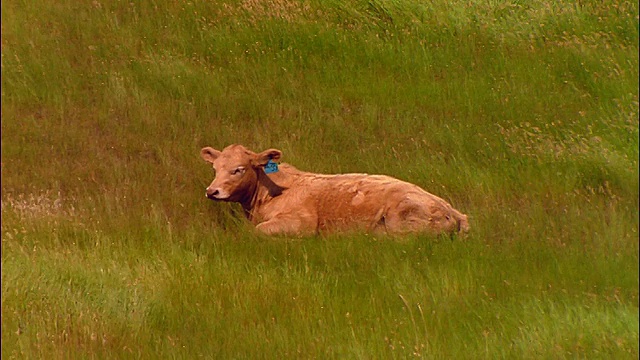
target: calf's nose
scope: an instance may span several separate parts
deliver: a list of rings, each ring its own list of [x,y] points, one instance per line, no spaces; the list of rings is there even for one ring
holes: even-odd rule
[[[219,193],[219,189],[206,188],[206,197],[212,199],[216,197]]]

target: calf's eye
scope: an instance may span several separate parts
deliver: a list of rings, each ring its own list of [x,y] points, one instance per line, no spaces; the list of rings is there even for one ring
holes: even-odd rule
[[[243,174],[245,170],[245,168],[243,167],[239,167],[232,171],[233,176],[234,175],[239,174]]]

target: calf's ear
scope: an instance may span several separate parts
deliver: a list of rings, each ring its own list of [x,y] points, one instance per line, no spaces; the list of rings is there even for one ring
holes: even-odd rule
[[[265,166],[268,162],[270,160],[278,160],[282,156],[282,152],[280,150],[274,149],[269,149],[255,155],[252,160],[252,164],[255,166]]]
[[[221,152],[210,147],[205,147],[201,149],[201,157],[206,161],[210,163],[213,163],[215,159],[216,159],[220,156]]]

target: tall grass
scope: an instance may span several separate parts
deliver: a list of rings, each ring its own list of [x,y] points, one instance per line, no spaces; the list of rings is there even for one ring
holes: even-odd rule
[[[638,3],[625,1],[447,1],[422,3],[411,1],[132,1],[14,1],[2,1],[2,355],[8,358],[130,358],[134,357],[229,358],[638,358],[638,347]],[[236,142],[258,151],[272,146],[284,151],[284,160],[307,171],[385,173],[420,185],[470,215],[471,233],[465,240],[418,236],[396,239],[357,234],[303,238],[269,238],[256,234],[235,205],[211,203],[201,195],[213,176],[197,154],[202,146],[222,147]]]

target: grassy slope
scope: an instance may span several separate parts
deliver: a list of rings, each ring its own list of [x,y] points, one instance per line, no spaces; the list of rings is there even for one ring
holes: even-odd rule
[[[2,355],[21,357],[122,357],[145,356],[273,358],[289,357],[384,358],[419,356],[434,358],[638,357],[638,5],[634,2],[530,2],[454,1],[420,4],[410,1],[291,2],[278,1],[200,2],[3,1],[2,15]],[[266,239],[253,234],[234,206],[206,202],[201,194],[213,175],[197,155],[203,145],[222,146],[237,142],[259,151],[270,146],[284,150],[284,160],[309,171],[386,173],[421,185],[470,215],[472,232],[466,241],[411,237],[400,241],[360,235],[304,239]]]

